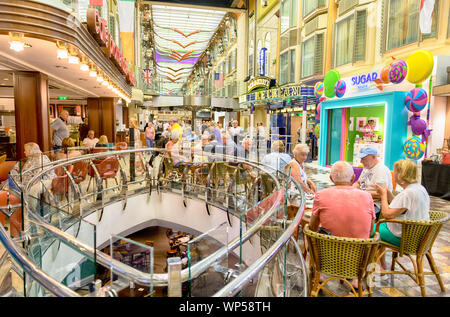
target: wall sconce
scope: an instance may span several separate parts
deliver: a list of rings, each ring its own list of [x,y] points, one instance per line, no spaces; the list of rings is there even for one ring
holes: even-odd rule
[[[88,71],[89,69],[88,61],[86,57],[82,56],[84,57],[81,57],[80,62],[80,70],[84,71]]]
[[[69,64],[77,64],[79,63],[78,50],[76,48],[70,47],[69,49],[69,53],[68,60]]]
[[[23,33],[13,32],[9,32],[9,36],[11,40],[9,43],[10,45],[10,49],[15,50],[13,51],[19,52],[24,50],[25,44],[23,41],[24,34]]]
[[[92,77],[97,77],[97,72],[95,67],[93,66],[91,66],[90,69],[89,76]]]
[[[99,72],[97,75],[97,82],[102,83],[104,80],[103,75]]]
[[[62,59],[68,58],[68,56],[67,43],[62,41],[57,41],[56,44],[57,48],[58,46],[57,53],[57,58]]]

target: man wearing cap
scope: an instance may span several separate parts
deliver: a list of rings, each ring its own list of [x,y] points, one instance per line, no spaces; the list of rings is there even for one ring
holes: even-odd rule
[[[380,198],[376,191],[376,184],[387,189],[392,192],[393,188],[392,181],[392,176],[390,170],[383,163],[379,161],[377,157],[378,153],[375,147],[368,146],[363,148],[362,148],[356,157],[360,158],[364,168],[358,181],[353,184],[353,186],[369,192],[374,200],[375,213],[377,214],[377,219],[381,208]]]

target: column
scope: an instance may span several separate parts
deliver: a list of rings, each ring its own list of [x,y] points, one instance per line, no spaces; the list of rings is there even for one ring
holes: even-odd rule
[[[24,144],[30,142],[34,142],[38,144],[43,152],[49,151],[52,146],[50,142],[49,102],[48,77],[42,73],[36,72],[14,72],[14,94],[15,112],[16,134],[16,144],[17,160],[24,158]]]
[[[99,98],[87,98],[87,107],[89,120],[88,121],[89,128],[95,131],[96,138],[102,135],[106,135],[109,143],[115,143],[116,139],[116,110],[115,105],[114,98],[110,97],[103,97]]]

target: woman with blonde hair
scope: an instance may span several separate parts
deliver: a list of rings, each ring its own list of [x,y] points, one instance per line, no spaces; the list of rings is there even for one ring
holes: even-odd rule
[[[426,190],[422,185],[418,183],[418,171],[417,166],[413,161],[405,160],[399,160],[394,165],[394,178],[397,184],[404,188],[398,195],[394,196],[387,188],[376,185],[377,192],[381,198],[381,213],[385,219],[399,219],[425,221],[430,220],[429,214],[430,206],[430,199]],[[402,229],[401,224],[391,223],[381,223],[379,227],[380,239],[395,245],[400,246]]]
[[[74,149],[69,149],[75,147],[75,143],[73,139],[69,137],[68,138],[64,138],[62,141],[61,147],[62,151],[58,152],[56,156],[58,160],[63,159],[75,157],[82,155],[83,154],[79,151]]]
[[[296,179],[307,193],[315,193],[317,190],[315,183],[308,178],[305,171],[304,167],[304,163],[308,156],[309,151],[309,147],[305,144],[297,144],[294,148],[293,153],[294,157],[288,164],[285,168],[287,171],[291,170],[291,176]]]
[[[96,147],[107,147],[108,145],[108,139],[106,135],[101,135],[98,142],[97,141]]]
[[[129,122],[129,128],[134,128],[134,146],[135,148],[139,148],[142,147],[142,143],[140,139],[140,133],[139,126],[138,122],[136,118],[131,118]]]

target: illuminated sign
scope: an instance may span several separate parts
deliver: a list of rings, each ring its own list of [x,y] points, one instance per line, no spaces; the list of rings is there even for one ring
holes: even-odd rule
[[[260,77],[256,77],[251,80],[248,85],[248,92],[249,92],[257,88],[264,88],[268,89],[270,86],[271,79],[269,77],[261,76]]]
[[[58,96],[57,99],[60,100],[68,100],[68,96]]]
[[[356,76],[351,77],[351,86],[355,86],[359,89],[365,89],[370,88],[375,84],[374,80],[378,78],[378,73],[376,72],[371,72],[373,73],[364,74]]]
[[[266,70],[266,54],[267,48],[261,48],[259,55],[259,75],[261,76],[265,76]]]
[[[128,83],[134,86],[136,81],[132,72],[128,67],[126,59],[123,56],[118,46],[114,41],[112,36],[109,32],[106,20],[99,16],[98,10],[91,8],[87,10],[87,24],[88,30],[93,36],[99,44],[103,49],[104,54],[112,60],[116,65],[121,72],[125,75]]]

